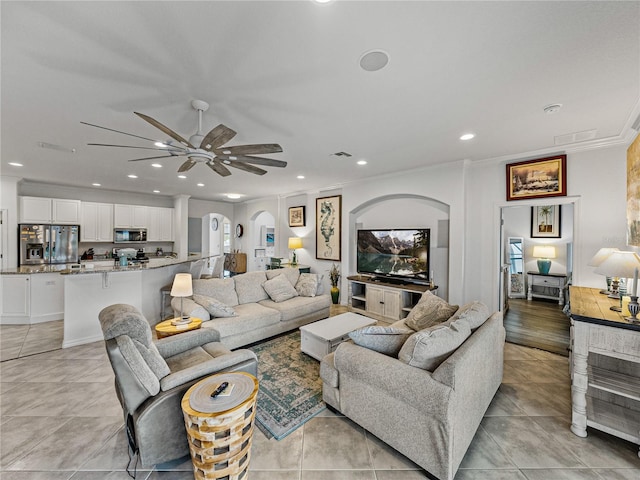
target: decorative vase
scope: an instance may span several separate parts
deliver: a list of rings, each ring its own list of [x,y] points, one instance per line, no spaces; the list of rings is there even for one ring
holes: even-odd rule
[[[332,285],[330,293],[331,292],[332,303],[335,304],[339,304],[339,300],[340,292],[339,288],[337,286],[333,286]]]

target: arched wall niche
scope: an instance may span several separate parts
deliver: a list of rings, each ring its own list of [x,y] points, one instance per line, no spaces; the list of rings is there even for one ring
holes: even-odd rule
[[[435,282],[438,286],[438,296],[448,300],[449,284],[449,227],[450,205],[430,197],[413,194],[405,194],[401,193],[376,197],[360,204],[349,212],[348,233],[348,248],[344,251],[348,253],[348,268],[349,274],[357,273],[356,256],[356,247],[357,229],[425,228],[430,228],[430,268],[433,272]]]
[[[276,218],[272,213],[267,210],[261,209],[253,213],[250,217],[250,224],[247,232],[246,229],[243,236],[247,245],[246,251],[247,255],[248,271],[265,270],[267,258],[275,255],[275,246],[281,243],[281,239],[278,238],[277,223]],[[275,233],[275,245],[267,245],[264,237],[266,228],[272,229]],[[256,250],[264,250],[264,256],[258,256]]]

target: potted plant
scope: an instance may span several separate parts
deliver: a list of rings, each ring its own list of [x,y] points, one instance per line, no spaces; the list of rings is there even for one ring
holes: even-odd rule
[[[339,299],[340,291],[338,285],[339,284],[340,272],[339,266],[333,263],[329,272],[329,276],[331,284],[331,295],[333,304],[339,304]]]

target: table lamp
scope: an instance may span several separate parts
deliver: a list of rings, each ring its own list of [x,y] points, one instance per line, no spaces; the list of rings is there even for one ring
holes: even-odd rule
[[[636,280],[637,270],[640,267],[640,256],[634,252],[626,251],[614,251],[595,269],[594,273],[612,277],[612,289],[609,298],[620,298],[619,289],[620,278],[629,278],[634,277]],[[633,290],[633,296],[637,296],[637,281],[634,281]]]
[[[193,295],[192,282],[192,277],[190,273],[179,273],[175,275],[171,291],[171,297],[180,297],[181,300],[180,305],[180,309],[181,315],[179,320],[173,320],[172,324],[176,325],[190,323],[190,317],[184,315],[183,304],[183,298],[188,297]]]
[[[295,250],[299,248],[302,248],[302,238],[298,237],[289,237],[288,242],[288,248],[292,250],[293,250],[292,260],[290,264],[292,266],[297,266],[297,258]]]
[[[614,247],[604,247],[600,248],[592,258],[588,264],[588,266],[598,267],[607,258],[615,251],[619,251],[619,249]],[[600,293],[605,294],[609,294],[611,290],[611,282],[612,280],[610,276],[606,276],[607,290],[601,290]]]
[[[538,258],[537,262],[539,273],[544,275],[548,275],[551,265],[551,258],[556,258],[555,246],[548,246],[536,245],[533,249],[533,257]]]

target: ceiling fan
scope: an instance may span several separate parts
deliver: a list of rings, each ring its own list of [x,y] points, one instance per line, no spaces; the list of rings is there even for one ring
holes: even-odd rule
[[[152,139],[84,122],[80,123],[153,142],[156,147],[142,147],[138,146],[91,143],[87,145],[126,148],[130,148],[163,151],[169,155],[154,156],[129,160],[136,161],[175,157],[186,157],[186,161],[179,167],[178,172],[184,172],[189,170],[197,163],[204,163],[214,171],[224,177],[231,175],[231,171],[226,166],[233,167],[253,174],[264,175],[267,171],[254,165],[285,168],[288,162],[275,159],[253,156],[257,154],[279,153],[283,151],[279,144],[259,144],[222,147],[236,135],[235,131],[222,124],[218,125],[205,135],[202,132],[202,113],[208,110],[209,104],[200,100],[192,100],[191,105],[198,113],[198,131],[187,140],[180,135],[151,117],[138,112],[134,113],[173,139],[166,142],[158,142]]]

